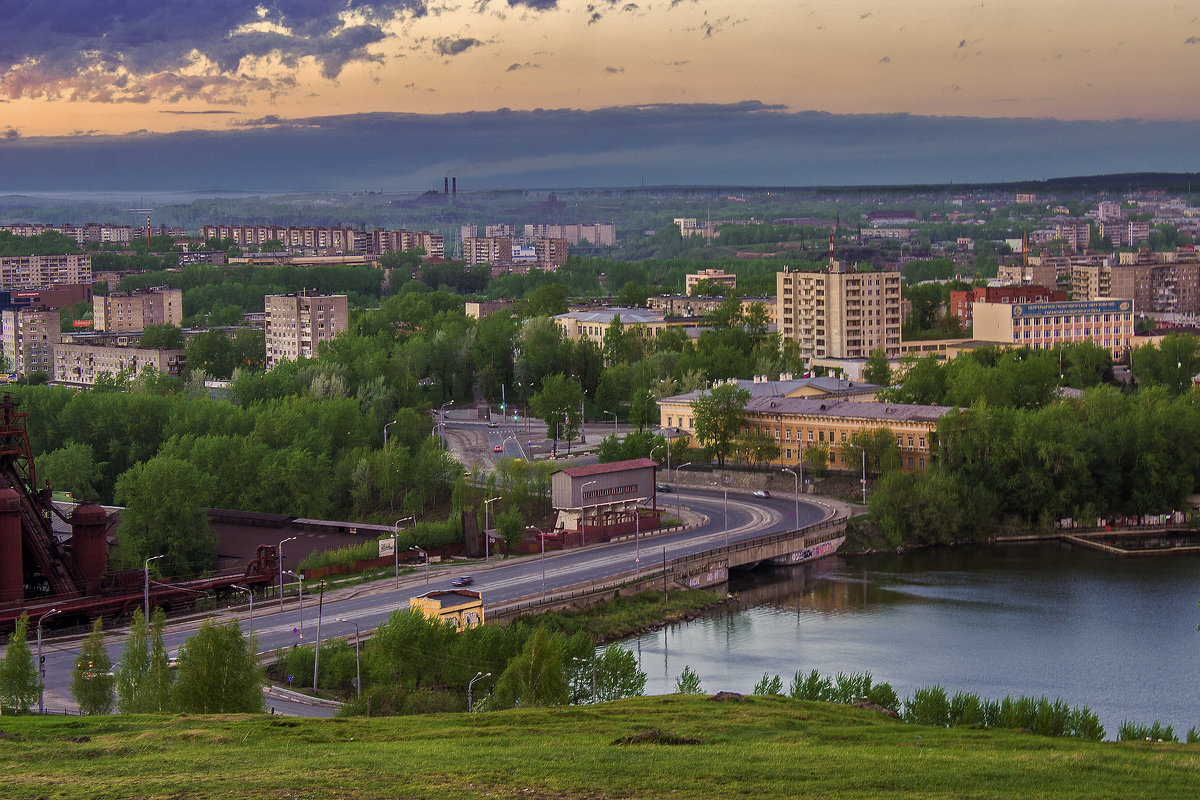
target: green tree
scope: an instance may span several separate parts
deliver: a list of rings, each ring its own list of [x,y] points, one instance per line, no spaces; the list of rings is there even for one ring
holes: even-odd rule
[[[187,639],[180,649],[178,659],[178,677],[172,691],[175,706],[184,713],[254,713],[263,711],[264,703],[261,692],[266,677],[257,659],[255,636],[244,636],[236,621],[221,625],[210,619],[203,622],[197,633]]]
[[[115,678],[117,697],[117,709],[121,714],[141,713],[149,710],[144,698],[149,668],[149,653],[146,623],[142,608],[134,610],[130,623],[129,631],[122,650],[121,660],[115,670]]]
[[[645,306],[648,296],[648,292],[644,285],[636,281],[631,280],[625,282],[621,288],[617,298],[617,304],[624,307],[633,308],[639,308]]]
[[[525,538],[525,522],[519,511],[515,508],[499,513],[496,518],[496,526],[497,534],[506,546],[506,558],[510,554],[515,552]]]
[[[490,697],[490,706],[497,708],[529,707],[563,705],[568,702],[570,691],[564,665],[564,640],[561,634],[553,633],[539,626],[529,637],[520,653],[509,661],[504,671],[500,676]]]
[[[187,370],[201,369],[218,379],[227,379],[231,377],[235,364],[232,344],[225,332],[214,329],[195,336],[188,343],[185,352]]]
[[[103,478],[104,464],[97,464],[94,459],[93,450],[91,445],[72,440],[61,448],[37,457],[35,462],[38,478],[49,482],[51,486],[59,490],[69,492],[75,500],[98,500],[100,496],[97,485]]]
[[[721,467],[733,450],[735,440],[745,423],[745,409],[750,397],[749,391],[738,387],[735,382],[715,386],[709,391],[701,394],[691,402],[696,437],[706,447],[710,448]]]
[[[581,417],[581,406],[583,399],[583,391],[579,384],[560,373],[546,378],[542,383],[542,388],[529,399],[529,407],[531,412],[546,423],[546,437],[558,440],[565,440],[569,443],[577,436]]]
[[[165,456],[156,456],[147,461],[136,464],[118,478],[115,491],[116,501],[123,506],[119,555],[130,566],[141,566],[146,558],[163,554],[162,569],[168,575],[191,575],[213,568],[215,537],[209,529],[206,509],[213,479],[188,462]]]
[[[690,666],[685,666],[684,669],[677,678],[675,684],[675,693],[680,694],[703,694],[699,676],[691,670]]]
[[[102,620],[97,618],[93,625],[92,631],[84,642],[76,659],[72,678],[71,691],[77,702],[81,713],[89,715],[105,715],[111,712],[115,703],[114,689],[115,679],[111,671],[112,665],[105,645]]]
[[[868,383],[883,387],[891,386],[891,369],[885,353],[882,349],[876,348],[869,355],[864,366],[863,379]]]
[[[27,639],[29,624],[28,612],[22,612],[16,623],[14,632],[9,636],[4,658],[0,665],[0,707],[6,706],[19,713],[25,713],[38,699],[43,685],[39,677]]]
[[[181,329],[169,323],[162,324],[152,324],[145,327],[138,345],[148,349],[185,349],[184,338]]]
[[[639,389],[634,393],[628,417],[629,424],[637,424],[639,432],[646,427],[654,427],[660,418],[658,405],[653,394],[647,389]]]
[[[525,317],[550,316],[566,313],[568,309],[567,298],[569,291],[567,286],[557,283],[543,285],[535,289],[526,296],[524,313]]]
[[[631,650],[610,644],[600,655],[595,657],[597,700],[603,702],[643,695],[647,678],[646,674],[638,669],[636,657]]]

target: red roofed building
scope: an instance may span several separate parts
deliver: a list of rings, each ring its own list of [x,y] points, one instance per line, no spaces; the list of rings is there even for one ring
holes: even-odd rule
[[[564,546],[569,547],[606,541],[615,537],[630,535],[660,527],[660,513],[656,506],[656,463],[647,457],[631,460],[568,468],[557,471],[551,475],[552,505],[558,513],[555,529],[563,536]],[[639,509],[639,503],[646,500],[651,502],[651,509]]]
[[[978,302],[1021,304],[1066,301],[1066,291],[1035,285],[1011,285],[1007,286],[972,287],[968,290],[951,290],[949,313],[956,315],[966,325],[971,324],[973,317],[971,308],[973,303]]]

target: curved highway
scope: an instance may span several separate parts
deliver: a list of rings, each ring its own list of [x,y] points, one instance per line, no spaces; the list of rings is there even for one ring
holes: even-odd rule
[[[321,639],[353,635],[354,626],[337,618],[354,620],[363,632],[372,630],[395,610],[408,607],[409,599],[430,590],[451,589],[453,578],[470,574],[476,581],[471,588],[481,593],[486,605],[502,605],[519,598],[548,594],[579,584],[645,568],[651,570],[665,558],[671,559],[721,547],[726,543],[796,528],[794,497],[756,498],[747,493],[729,491],[727,504],[722,490],[685,488],[681,491],[659,494],[659,506],[671,507],[681,500],[686,507],[707,517],[707,522],[692,529],[555,552],[509,559],[442,565],[402,577],[398,586],[391,580],[326,593],[322,608]],[[255,605],[254,626],[260,653],[311,641],[316,637],[316,606],[306,587],[303,609],[291,598],[280,613],[278,602],[261,601]],[[75,707],[68,688],[80,639],[52,640],[43,633],[43,650],[46,657],[46,709]],[[199,619],[170,624],[163,640],[172,654],[199,625]],[[801,500],[799,504],[799,527],[816,523],[830,514],[826,508]],[[325,715],[326,711],[269,699],[268,704],[282,713]],[[109,651],[114,663],[118,662],[124,638],[123,630],[110,639]],[[243,630],[250,631],[249,616],[239,619]]]

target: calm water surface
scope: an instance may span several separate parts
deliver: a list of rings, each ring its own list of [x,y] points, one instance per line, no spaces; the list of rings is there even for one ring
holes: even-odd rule
[[[730,690],[748,693],[764,673],[781,675],[786,689],[794,672],[816,669],[825,675],[869,671],[877,681],[889,681],[902,698],[918,687],[939,684],[951,692],[963,690],[988,698],[1023,695],[1061,697],[1072,705],[1091,707],[1113,739],[1122,720],[1171,723],[1181,738],[1190,726],[1200,726],[1200,558],[1185,556],[1121,558],[1056,543],[1032,545],[956,548],[878,556],[837,556],[810,565],[736,573],[730,589],[739,596],[739,606],[621,643],[635,652],[648,676],[647,694],[668,693],[686,665],[699,675],[704,691]]]

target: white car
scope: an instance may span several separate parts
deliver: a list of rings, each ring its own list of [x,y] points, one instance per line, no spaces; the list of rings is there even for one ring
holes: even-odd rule
[[[770,492],[766,490],[758,490],[753,493],[754,497],[763,498],[770,498],[771,496]]]

